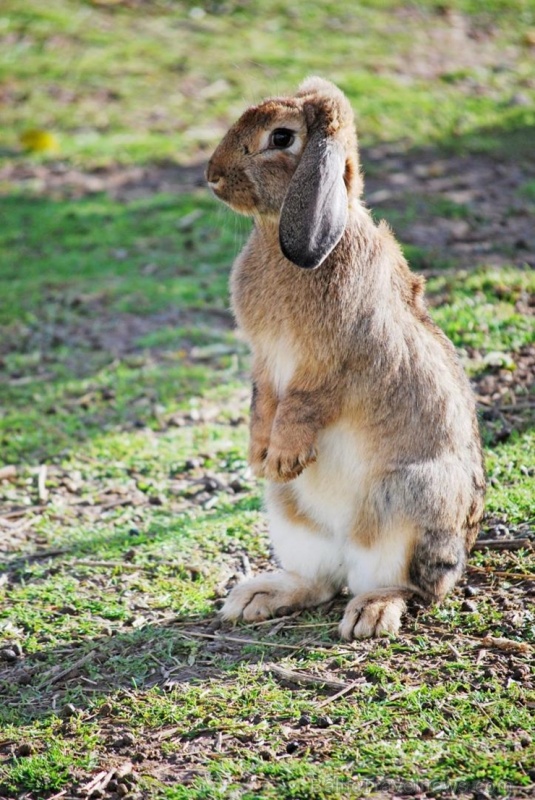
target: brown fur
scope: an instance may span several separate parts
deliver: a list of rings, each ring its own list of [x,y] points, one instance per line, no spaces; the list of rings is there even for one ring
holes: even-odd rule
[[[318,434],[340,419],[367,438],[372,465],[368,495],[354,526],[354,537],[370,546],[393,519],[411,523],[416,539],[406,571],[413,587],[431,600],[440,599],[458,580],[476,535],[483,508],[485,483],[474,399],[452,344],[431,319],[425,306],[423,278],[412,274],[387,224],[376,226],[360,201],[362,185],[352,110],[345,96],[333,85],[313,77],[292,98],[274,98],[246,111],[215,151],[206,174],[216,194],[238,211],[254,216],[254,230],[234,266],[231,279],[232,303],[238,323],[253,349],[253,391],[250,458],[255,473],[274,482],[293,480],[316,460]],[[282,255],[278,235],[279,213],[310,132],[319,130],[343,144],[345,155],[344,179],[347,190],[348,220],[341,240],[316,270],[299,269]],[[287,126],[297,130],[302,149],[297,152],[261,149],[270,130]],[[274,381],[273,362],[281,341],[299,357],[287,380]],[[299,519],[301,513],[289,493],[282,493],[281,504],[289,518]]]
[[[292,523],[296,525],[303,525],[310,531],[320,532],[320,527],[313,518],[300,509],[297,500],[290,484],[283,484],[279,483],[274,485],[271,490],[273,499],[275,498],[286,518]]]

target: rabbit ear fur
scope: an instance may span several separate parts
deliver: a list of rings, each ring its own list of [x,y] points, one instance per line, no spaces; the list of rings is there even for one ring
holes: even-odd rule
[[[337,141],[326,140],[322,134],[316,133],[309,140],[291,182],[282,207],[279,225],[279,240],[282,251],[286,258],[298,266],[305,268],[316,268],[323,262],[342,237],[346,225],[348,210],[348,197],[343,177],[345,164],[344,151]]]
[[[337,135],[349,124],[352,129],[352,112],[344,95],[330,83],[317,78],[309,78],[299,89],[296,97],[303,97],[308,130],[308,139],[300,161],[290,183],[281,211],[279,226],[279,239],[283,254],[296,265],[305,268],[316,268],[323,262],[341,239],[346,226],[348,211],[348,195],[344,177],[346,165],[346,154],[344,144]]]

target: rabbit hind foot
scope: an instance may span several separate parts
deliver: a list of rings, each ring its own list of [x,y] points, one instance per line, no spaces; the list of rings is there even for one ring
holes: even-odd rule
[[[380,589],[353,597],[347,606],[342,620],[339,626],[340,635],[347,640],[375,637],[386,635],[396,635],[399,631],[402,615],[406,609],[406,600],[413,595],[414,591],[393,587],[395,588]]]
[[[290,572],[283,570],[271,573],[264,573],[239,583],[233,588],[220,613],[224,620],[233,621],[258,622],[272,617],[283,616],[294,611],[319,605],[329,600],[336,594],[337,588],[325,581],[312,581]]]

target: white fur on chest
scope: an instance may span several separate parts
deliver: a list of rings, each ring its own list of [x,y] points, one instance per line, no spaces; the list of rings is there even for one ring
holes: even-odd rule
[[[258,352],[262,360],[266,365],[269,376],[276,393],[279,398],[283,396],[296,370],[298,363],[296,351],[294,346],[288,337],[281,337],[277,339],[262,341],[255,346],[255,352]]]
[[[365,499],[369,484],[369,474],[371,467],[371,447],[366,436],[355,431],[349,423],[341,421],[319,432],[317,443],[318,456],[316,463],[307,468],[293,483],[301,509],[338,539],[348,537],[355,525],[359,510]]]

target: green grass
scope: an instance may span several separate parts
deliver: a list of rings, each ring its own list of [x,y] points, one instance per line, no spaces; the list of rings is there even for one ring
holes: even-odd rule
[[[345,602],[285,621],[221,630],[214,613],[219,599],[248,563],[261,570],[270,558],[261,489],[246,466],[249,359],[228,312],[227,273],[249,227],[217,206],[204,189],[119,199],[103,193],[67,198],[64,188],[43,189],[39,168],[57,167],[57,157],[21,154],[18,142],[23,130],[42,127],[60,136],[62,169],[203,159],[241,109],[265,94],[290,89],[307,74],[319,72],[336,80],[352,99],[364,145],[398,140],[399,152],[427,147],[483,151],[518,160],[532,158],[533,107],[532,52],[525,35],[535,27],[532,2],[456,0],[402,3],[376,0],[353,4],[314,1],[295,9],[277,0],[202,4],[166,2],[104,6],[67,0],[4,2],[0,21],[0,88],[3,104],[0,251],[0,466],[16,464],[16,473],[0,481],[0,650],[19,646],[11,661],[0,661],[0,797],[39,800],[84,788],[96,774],[133,762],[133,773],[122,782],[130,798],[346,800],[380,792],[393,794],[529,796],[535,783],[532,710],[535,699],[532,658],[535,641],[534,611],[527,594],[535,572],[533,550],[475,551],[466,580],[441,607],[410,611],[399,639],[342,644],[335,633]],[[434,269],[427,286],[433,316],[455,343],[474,382],[505,373],[515,378],[521,356],[534,339],[528,299],[535,289],[532,270],[511,264],[492,266],[482,257],[460,272],[452,256],[407,243],[404,249],[415,268]],[[502,524],[523,538],[533,538],[535,480],[533,419],[527,410],[503,418],[490,406],[480,407],[489,483],[486,529]],[[446,198],[411,195],[385,213],[395,230],[416,221],[419,215],[478,223],[470,206]],[[471,49],[433,61],[431,32],[451,29],[451,12],[467,14]],[[316,687],[283,682],[269,671],[271,663],[317,676]],[[353,690],[333,700],[321,677],[354,683]],[[512,386],[504,402],[530,405],[529,388]],[[533,180],[527,176],[517,200],[533,206]],[[508,653],[485,640],[490,634],[521,647]],[[467,607],[462,590],[467,581],[476,593]],[[30,170],[32,183],[24,185],[19,169]],[[527,103],[510,102],[519,93]]]
[[[47,463],[47,506],[27,514],[40,548],[63,554],[31,561],[34,545],[24,537],[11,555],[0,625],[7,642],[19,641],[31,670],[30,682],[4,684],[0,719],[4,739],[33,744],[33,755],[0,763],[0,782],[9,795],[29,791],[38,799],[89,777],[125,752],[114,744],[126,730],[134,737],[127,756],[138,755],[143,797],[190,798],[219,797],[359,797],[384,777],[399,785],[416,776],[428,786],[489,784],[497,794],[530,784],[527,749],[518,746],[520,732],[530,730],[528,703],[533,696],[531,682],[503,682],[504,656],[495,653],[475,668],[472,636],[499,635],[535,642],[529,613],[521,630],[509,630],[506,610],[486,601],[483,587],[476,614],[462,613],[459,595],[408,623],[401,641],[341,647],[334,636],[342,605],[329,614],[306,614],[270,640],[268,628],[238,629],[233,635],[253,642],[207,648],[217,587],[240,566],[239,551],[260,562],[269,556],[258,488],[246,469],[246,355],[220,314],[227,306],[226,273],[238,245],[234,232],[203,193],[173,199],[157,196],[124,205],[103,196],[64,202],[15,196],[8,202],[9,224],[1,234],[10,244],[2,284],[3,341],[9,342],[2,394],[2,446],[7,462],[20,465],[15,481],[1,484],[5,504],[37,505],[37,465]],[[429,281],[430,296],[442,298],[433,313],[457,344],[477,345],[480,353],[518,348],[530,339],[528,319],[514,311],[516,299],[532,285],[531,274],[520,269],[481,268],[469,274],[450,274]],[[525,430],[489,452],[489,511],[510,526],[533,521],[533,431]],[[357,692],[321,710],[322,690],[285,687],[262,671],[262,664],[285,659],[293,669],[364,678]],[[189,740],[203,753],[184,787],[174,767]],[[194,207],[202,210],[184,260],[183,236],[176,222]],[[92,651],[88,665],[51,688],[49,676]],[[171,782],[153,777],[145,765],[148,747],[156,748]],[[494,567],[514,572],[533,569],[532,558],[520,565],[514,554]],[[198,499],[199,481],[207,474],[217,477],[222,486]],[[130,340],[123,326],[133,317],[145,324]],[[126,336],[126,350],[111,357],[108,344]],[[66,702],[75,706],[75,716],[65,722],[60,715]],[[150,275],[144,275],[148,230],[150,234]],[[117,261],[110,255],[121,246],[130,256]],[[109,340],[91,338],[110,324]],[[452,637],[460,657],[452,659],[447,637]],[[334,721],[327,731],[320,727],[326,712]],[[177,314],[177,328],[165,323],[166,314]],[[237,477],[242,489],[235,495],[228,486]],[[311,718],[309,727],[297,726],[302,713]],[[170,727],[177,731],[161,743],[158,737]],[[480,553],[473,564],[493,564]],[[216,752],[213,743],[220,734],[225,744]],[[31,213],[32,232],[21,236]],[[28,269],[16,271],[23,257]],[[487,368],[477,361],[474,374]]]
[[[487,3],[483,11],[476,2],[415,2],[408,4],[409,14],[398,0],[352,4],[315,0],[296,10],[277,0],[204,4],[167,2],[144,4],[142,10],[124,4],[103,6],[75,0],[54,0],[44,5],[34,0],[21,4],[8,0],[3,5],[0,32],[5,42],[0,59],[0,83],[5,95],[1,147],[16,154],[20,133],[37,128],[54,132],[60,139],[61,156],[84,165],[171,159],[180,161],[211,149],[231,120],[249,103],[268,93],[289,91],[309,73],[326,74],[339,83],[355,105],[363,142],[403,139],[417,145],[440,141],[483,150],[499,146],[516,156],[522,131],[526,131],[524,148],[527,153],[535,118],[535,90],[532,84],[532,51],[525,37],[535,24],[535,10],[530,0]],[[445,46],[437,65],[428,61],[429,39],[437,29],[451,28],[443,9],[471,13],[472,36]],[[526,99],[522,106],[511,101],[519,93]],[[452,47],[459,55],[452,60]]]
[[[535,273],[531,270],[514,269],[510,268],[494,269],[485,267],[468,273],[457,272],[453,277],[435,278],[429,282],[430,295],[447,290],[448,304],[434,308],[433,317],[457,346],[478,348],[486,352],[503,351],[518,351],[521,347],[534,342],[533,319],[518,311],[517,304],[522,295],[527,296],[535,292]]]

